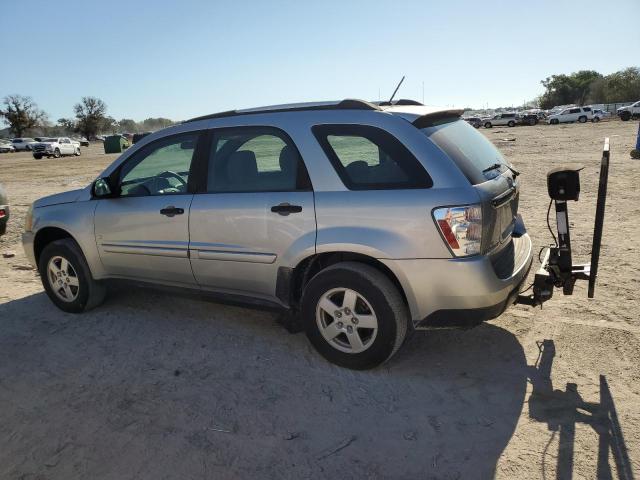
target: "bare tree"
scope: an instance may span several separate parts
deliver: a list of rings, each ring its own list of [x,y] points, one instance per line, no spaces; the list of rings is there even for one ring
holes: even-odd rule
[[[83,97],[81,102],[74,106],[74,110],[77,120],[76,128],[82,135],[88,139],[94,138],[105,123],[107,107],[103,101],[95,97]]]
[[[47,116],[45,112],[39,109],[37,105],[30,97],[15,94],[6,96],[3,101],[5,107],[0,110],[0,115],[9,126],[11,130],[16,136],[21,137],[27,130],[41,126],[45,123]]]

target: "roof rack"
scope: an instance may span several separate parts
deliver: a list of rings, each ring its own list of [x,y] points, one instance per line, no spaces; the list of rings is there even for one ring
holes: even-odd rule
[[[319,102],[315,102],[291,104],[278,105],[238,110],[231,110],[212,114],[193,118],[185,121],[183,123],[236,116],[267,113],[294,112],[303,111],[326,110],[382,110],[379,106],[373,103],[357,99],[346,99],[339,101]]]
[[[373,102],[375,104],[382,107],[383,106],[423,106],[423,104],[415,100],[409,99],[399,99],[391,102],[387,101]]]

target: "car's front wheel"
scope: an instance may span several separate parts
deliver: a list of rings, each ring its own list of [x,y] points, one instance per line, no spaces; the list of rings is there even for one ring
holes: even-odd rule
[[[317,351],[329,361],[340,366],[358,370],[373,368],[385,362],[399,349],[405,338],[409,322],[409,315],[407,307],[399,291],[386,275],[371,266],[355,262],[343,262],[331,266],[323,270],[312,278],[305,289],[302,301],[302,321],[308,338]]]
[[[484,125],[485,128],[491,128],[492,126],[493,125],[489,122],[485,122]]]
[[[515,122],[513,121],[509,121],[507,125],[509,126],[507,127],[513,127],[515,126]]]
[[[557,119],[551,119],[550,122],[550,124],[555,125],[559,124],[559,120]]]
[[[91,309],[102,303],[105,295],[105,287],[100,283],[94,280],[87,263],[78,244],[70,238],[53,241],[45,247],[40,255],[38,266],[39,271],[44,288],[51,301],[59,308],[65,312],[78,313]]]
[[[592,122],[595,123],[599,122],[600,120],[600,118],[596,116],[597,117],[593,117]]]
[[[36,159],[41,159],[43,155],[41,154],[33,154],[33,157]]]
[[[628,111],[623,111],[622,113],[621,111],[620,117],[622,121],[626,121],[630,120],[632,116],[630,112]]]
[[[59,149],[57,147],[54,151],[54,158],[59,158],[61,157],[61,153]]]
[[[77,147],[74,153],[76,157],[81,155],[81,152],[80,147]]]
[[[585,123],[587,121],[587,117],[585,116],[580,116],[578,119],[579,123]]]

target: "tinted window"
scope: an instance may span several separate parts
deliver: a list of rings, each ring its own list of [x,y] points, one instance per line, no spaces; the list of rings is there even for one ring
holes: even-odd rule
[[[198,133],[189,133],[165,138],[149,144],[125,163],[120,173],[120,196],[128,196],[161,195],[186,193],[190,169],[198,137]]]
[[[591,108],[589,107],[585,107],[584,106],[583,111],[587,112],[591,111]]]
[[[245,127],[224,129],[214,131],[209,159],[207,179],[207,191],[211,193],[230,192],[291,191],[310,188],[307,174],[298,151],[292,141],[278,129],[266,127]]]
[[[581,111],[581,109],[579,108],[575,108],[570,110],[570,113],[580,113]]]
[[[466,122],[460,120],[456,120],[421,129],[423,133],[452,159],[467,177],[472,184],[479,184],[492,178],[504,171],[504,167],[482,172],[496,163],[501,164],[506,163],[502,155],[489,140]]]
[[[509,114],[503,114],[503,118],[514,118],[515,116],[515,114],[511,113],[507,113]]]
[[[314,134],[346,187],[352,190],[420,188],[428,188],[432,186],[432,180],[417,159],[394,137],[384,130],[375,127],[359,125],[319,125],[313,127]]]

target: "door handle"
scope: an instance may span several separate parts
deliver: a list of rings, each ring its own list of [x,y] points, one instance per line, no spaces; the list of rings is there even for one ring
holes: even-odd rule
[[[298,213],[302,211],[302,206],[296,205],[292,205],[288,203],[282,203],[271,207],[271,211],[279,214],[285,216],[289,215],[291,213]]]
[[[160,210],[160,214],[164,215],[168,217],[172,217],[176,215],[180,215],[184,213],[184,209],[180,208],[177,208],[173,206],[169,206]]]

